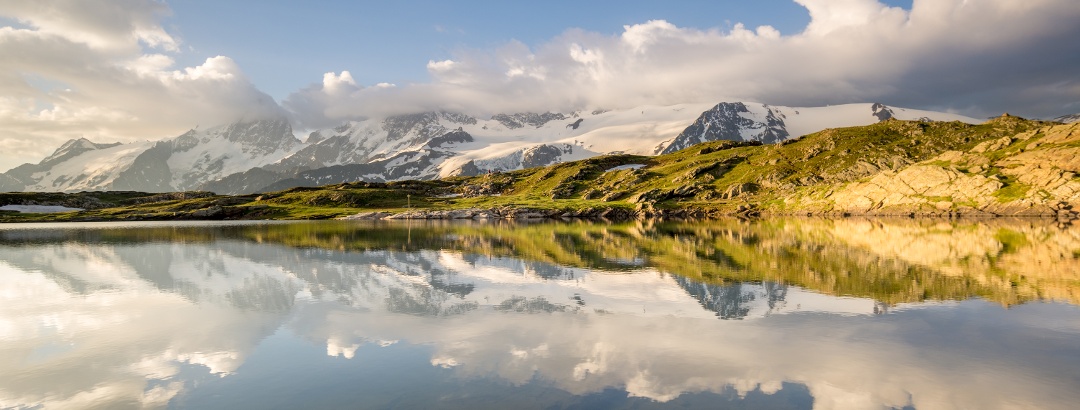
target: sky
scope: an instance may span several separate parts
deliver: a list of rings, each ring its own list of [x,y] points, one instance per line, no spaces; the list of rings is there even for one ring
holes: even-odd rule
[[[298,131],[334,126],[350,119],[441,109],[485,116],[500,112],[615,109],[646,105],[739,101],[798,106],[868,102],[985,117],[1006,112],[1041,119],[1080,112],[1080,17],[1080,2],[1073,0],[834,0],[570,1],[526,2],[203,0],[5,0],[0,3],[0,170],[42,159],[68,139],[84,137],[96,142],[152,140],[176,136],[190,128],[270,116],[286,116]]]

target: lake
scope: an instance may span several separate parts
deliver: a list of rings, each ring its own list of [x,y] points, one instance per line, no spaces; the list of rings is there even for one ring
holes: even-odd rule
[[[1076,408],[1080,394],[1080,228],[1050,220],[945,220],[844,218],[604,223],[473,223],[369,222],[16,224],[0,226],[0,408],[167,408],[190,409],[281,408],[684,408],[781,409],[980,408]]]

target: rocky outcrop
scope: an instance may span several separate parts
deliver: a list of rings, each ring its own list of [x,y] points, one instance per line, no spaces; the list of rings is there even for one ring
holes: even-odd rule
[[[874,103],[871,108],[873,115],[880,121],[884,121],[893,118],[894,114],[893,110],[887,106],[883,104],[879,103]]]
[[[380,212],[376,211],[374,212],[364,212],[339,218],[339,219],[344,220],[378,220],[386,218],[394,214],[387,212]]]
[[[879,173],[868,181],[854,183],[826,197],[836,203],[839,208],[847,212],[865,214],[869,213],[900,214],[945,211],[958,207],[979,209],[987,207],[994,199],[992,194],[1004,185],[999,181],[980,175],[966,175],[956,170],[933,165],[915,165],[898,172],[886,171]]]
[[[1044,128],[1012,136],[1005,136],[980,143],[967,152],[949,151],[930,159],[895,171],[883,170],[865,180],[835,186],[824,195],[821,201],[798,197],[792,201],[810,210],[819,205],[818,209],[857,214],[896,215],[916,214],[947,215],[957,214],[1077,217],[1074,210],[1080,208],[1080,125],[1075,124]],[[870,164],[862,164],[865,169],[872,169]]]
[[[547,112],[542,114],[529,112],[530,113],[498,114],[492,116],[492,120],[498,121],[501,124],[509,129],[518,129],[527,126],[531,126],[535,128],[539,128],[551,121],[560,120],[564,120],[568,117],[564,114]]]

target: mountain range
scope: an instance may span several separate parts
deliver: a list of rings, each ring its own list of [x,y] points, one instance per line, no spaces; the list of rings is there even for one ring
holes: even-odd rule
[[[851,104],[822,107],[788,107],[746,102],[725,102],[717,104],[684,104],[669,106],[644,106],[621,110],[560,113],[521,113],[492,115],[488,120],[446,111],[410,114],[346,122],[336,127],[311,132],[302,142],[284,118],[246,120],[207,129],[193,129],[179,136],[159,141],[102,144],[83,139],[70,140],[38,164],[23,164],[0,175],[0,191],[67,192],[98,190],[126,190],[156,192],[203,190],[226,194],[252,193],[297,187],[360,181],[378,182],[475,175],[548,165],[608,154],[654,155],[673,152],[698,143],[720,140],[780,142],[828,128],[867,125],[888,119],[979,122],[983,121],[954,114],[892,107],[881,104]]]

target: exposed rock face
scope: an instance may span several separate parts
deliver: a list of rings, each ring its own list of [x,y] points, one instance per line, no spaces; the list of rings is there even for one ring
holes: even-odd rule
[[[476,165],[474,161],[470,160],[460,167],[454,175],[457,176],[473,176],[480,175],[483,171],[478,167]]]
[[[173,176],[168,164],[168,160],[177,145],[182,145],[185,134],[172,143],[165,141],[156,144],[136,157],[129,168],[119,173],[111,185],[114,190],[151,191],[153,187],[160,187],[171,186]]]
[[[744,195],[758,191],[759,187],[757,184],[751,183],[744,183],[740,184],[737,184],[730,187],[720,196],[724,199],[732,199],[737,198]]]
[[[1007,215],[1075,215],[1074,208],[1080,208],[1080,130],[1080,124],[1069,124],[986,141],[977,145],[968,152],[949,151],[923,162],[906,167],[898,171],[886,170],[878,172],[866,181],[840,185],[824,197],[834,210],[859,214],[957,213]]]
[[[559,157],[565,153],[572,153],[574,147],[569,145],[557,146],[544,144],[529,149],[523,152],[521,162],[521,168],[528,168],[547,165],[557,161]]]
[[[527,125],[537,128],[541,127],[551,121],[560,120],[564,120],[567,118],[564,114],[547,112],[542,114],[534,113],[497,114],[491,117],[509,129],[516,129],[525,127]]]
[[[790,137],[784,122],[783,114],[776,111],[767,105],[763,105],[753,112],[745,103],[720,103],[713,108],[703,113],[693,124],[688,127],[659,153],[668,154],[704,142],[721,140],[744,141],[758,141],[764,143],[773,143],[785,140]]]
[[[400,140],[407,136],[416,136],[423,139],[429,139],[443,134],[447,132],[446,128],[441,125],[439,121],[440,113],[431,112],[417,114],[401,115],[387,118],[383,122],[383,128],[386,132],[385,136],[385,140],[391,142]]]
[[[858,213],[885,212],[892,210],[902,213],[934,209],[949,210],[958,204],[969,205],[973,208],[986,208],[994,199],[991,194],[1002,187],[1002,182],[979,175],[969,176],[958,171],[937,166],[920,164],[906,168],[899,172],[886,171],[876,175],[870,181],[852,184],[845,189],[830,196],[837,205],[846,211]]]
[[[253,157],[261,157],[270,155],[277,151],[288,151],[301,144],[293,135],[292,128],[288,121],[283,118],[278,119],[231,123],[213,137],[221,138],[241,146],[241,151]]]
[[[480,173],[492,171],[500,172],[554,164],[560,162],[563,156],[573,154],[575,150],[575,146],[571,144],[540,144],[512,152],[502,157],[494,159],[476,160],[471,162]]]
[[[874,116],[880,121],[884,121],[893,118],[894,114],[892,109],[880,103],[874,103],[871,108]]]
[[[433,149],[438,148],[443,148],[449,145],[459,143],[466,143],[473,142],[474,138],[470,134],[459,129],[455,131],[449,132],[440,136],[433,138],[424,145],[425,148]]]

